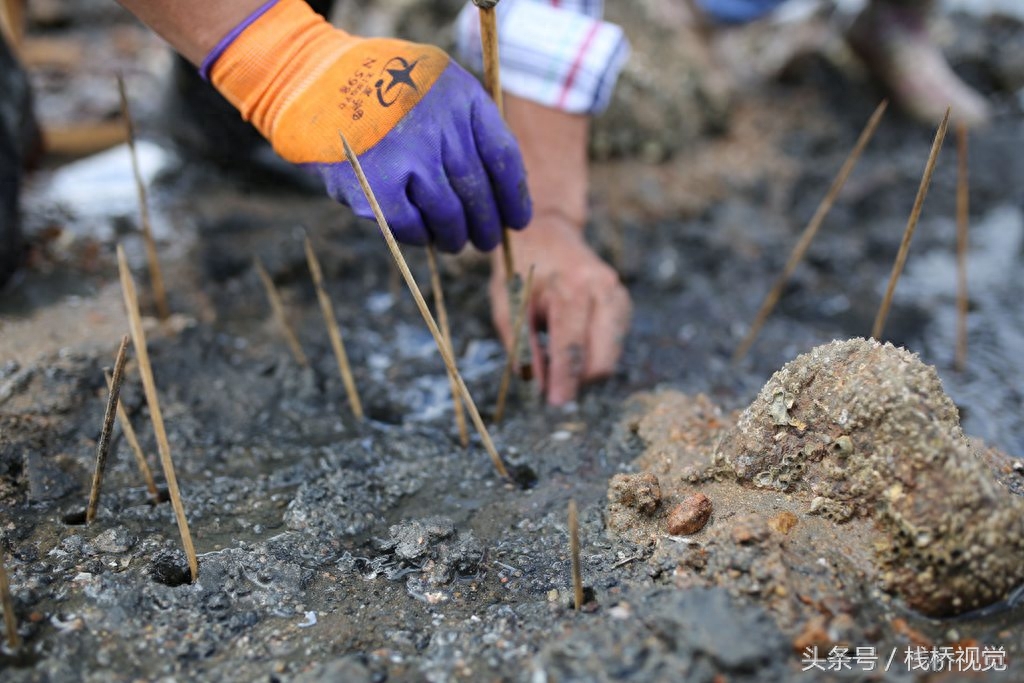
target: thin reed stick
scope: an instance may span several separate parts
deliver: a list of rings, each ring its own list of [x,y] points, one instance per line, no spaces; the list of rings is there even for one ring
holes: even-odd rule
[[[287,344],[293,356],[298,364],[304,367],[308,365],[308,361],[294,332],[288,322],[281,296],[272,279],[260,259],[257,256],[254,260],[254,266],[266,292],[274,316],[278,323]]]
[[[865,126],[852,149],[793,249],[783,270],[766,296],[749,330],[731,358],[734,364],[746,355],[767,319],[777,304],[787,282],[806,253],[866,146],[874,134],[888,105],[888,100],[883,100],[877,107]]]
[[[20,51],[24,40],[25,28],[25,6],[26,0],[0,0],[0,29],[6,34],[11,46],[16,53]]]
[[[184,549],[189,565],[191,580],[195,581],[198,575],[198,563],[182,501],[176,477],[154,378],[148,354],[145,333],[142,325],[134,282],[131,275],[123,247],[118,245],[117,250],[118,264],[124,299],[129,319],[132,339],[143,384],[152,423],[157,442],[160,459]]]
[[[483,68],[483,79],[484,87],[491,96],[503,119],[505,115],[500,73],[499,46],[496,13],[497,0],[474,0],[479,12]],[[510,286],[515,275],[514,261],[508,228],[502,228],[502,248],[507,280]],[[509,301],[514,308],[516,303]]]
[[[574,607],[576,611],[581,610],[584,600],[584,592],[582,578],[580,554],[579,530],[577,504],[574,499],[570,499],[568,506],[568,526],[570,545],[572,579],[574,595]]]
[[[136,150],[134,124],[130,112],[123,75],[118,74],[117,79],[122,117],[126,128],[127,138],[138,197],[141,227],[145,246],[151,283],[159,319],[164,322],[170,315],[162,273],[158,258],[156,243],[153,235],[147,193],[143,180]]]
[[[111,436],[119,402],[119,397],[124,377],[124,370],[130,338],[127,334],[122,337],[117,353],[100,436],[97,445],[96,463],[85,519],[86,524],[91,523],[95,516],[98,507],[103,477],[109,450]]]
[[[129,445],[141,473],[146,483],[147,489],[154,504],[160,504],[160,493],[146,458],[124,406],[123,402],[119,401],[117,407],[117,413],[122,432]],[[112,387],[113,381],[109,372],[105,372],[105,376],[108,387]]]
[[[967,359],[967,324],[968,302],[967,261],[969,221],[968,132],[966,125],[961,122],[957,126],[958,181],[957,188],[957,322],[954,366],[957,371],[962,372],[966,369]]]
[[[893,293],[906,261],[911,240],[920,216],[921,209],[929,187],[940,150],[947,131],[951,110],[948,106],[945,114],[937,130],[915,201],[904,233],[888,284],[886,292],[874,323],[871,336],[876,340],[880,339],[890,307]]]
[[[13,601],[11,595],[8,575],[6,570],[5,561],[2,549],[0,549],[0,604],[2,604],[3,611],[8,643],[11,650],[16,650],[20,648],[21,643],[21,639],[17,629],[17,624],[14,612]]]
[[[313,249],[311,241],[307,235],[305,239],[305,248],[308,265],[311,272],[322,313],[324,317],[333,351],[337,361],[340,374],[342,378],[353,414],[357,420],[362,420],[364,415],[362,404],[352,374],[340,329],[335,316],[332,302],[324,286],[321,267],[318,259]]]
[[[382,234],[396,264],[401,272],[421,314],[431,333],[447,368],[456,378],[461,395],[476,428],[496,470],[506,480],[512,480],[495,446],[471,396],[437,325],[430,313],[422,294],[405,260],[368,182],[358,159],[344,135],[339,131],[346,157],[351,164],[363,191],[372,209]]]
[[[455,355],[439,269],[433,244],[428,244],[426,248],[427,257],[436,312],[440,330],[454,361]],[[448,371],[448,375],[452,397],[454,416],[462,447],[467,448],[469,444],[468,426],[465,419],[462,401],[459,395],[458,385],[453,373]]]
[[[519,356],[522,341],[520,335],[515,335],[512,342],[512,348],[507,357],[499,388],[497,402],[494,415],[494,422],[498,424],[502,423],[510,383],[516,361]],[[519,306],[514,318],[514,329],[521,329],[525,323],[533,281],[534,268],[532,264],[526,280]]]

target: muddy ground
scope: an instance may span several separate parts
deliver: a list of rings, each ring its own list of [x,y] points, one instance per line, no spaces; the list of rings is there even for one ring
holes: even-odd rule
[[[747,360],[735,367],[728,361],[793,244],[881,95],[835,48],[823,21],[730,34],[723,48],[735,67],[744,53],[786,35],[803,37],[771,74],[732,68],[736,88],[725,133],[716,107],[703,122],[659,136],[639,126],[595,163],[592,241],[621,272],[635,300],[635,318],[620,371],[565,409],[552,409],[521,393],[492,435],[508,462],[533,469],[537,484],[525,490],[498,479],[477,439],[467,451],[458,446],[443,367],[409,296],[397,286],[376,229],[280,175],[253,167],[236,174],[179,156],[166,145],[142,148],[175,318],[172,330],[150,325],[150,350],[188,518],[199,554],[200,580],[189,585],[171,506],[152,505],[118,429],[98,519],[89,527],[73,523],[84,507],[105,399],[103,374],[126,327],[112,252],[124,243],[141,284],[144,263],[126,149],[50,167],[35,175],[24,201],[31,264],[0,299],[0,534],[24,648],[0,654],[3,681],[125,680],[590,681],[964,680],[953,664],[910,672],[906,648],[1002,648],[1004,669],[975,674],[977,681],[1024,679],[1024,619],[1017,590],[989,607],[956,617],[926,618],[865,571],[877,529],[863,517],[838,523],[815,513],[799,494],[710,482],[695,484],[716,506],[705,529],[692,536],[610,530],[607,492],[612,476],[650,468],[664,478],[667,499],[685,486],[673,467],[652,464],[651,437],[636,426],[664,405],[682,405],[660,430],[702,459],[777,368],[821,343],[869,334],[934,132],[890,112]],[[1017,275],[1024,245],[1023,27],[1017,20],[957,15],[949,49],[959,70],[993,99],[996,124],[971,138],[972,194],[970,356],[966,372],[953,371],[955,156],[947,140],[884,337],[935,367],[969,434],[1002,451],[1000,485],[1019,494],[1024,486],[1013,456],[1024,454],[1024,284]],[[103,11],[61,21],[36,19],[37,35],[95,44],[96,64],[36,67],[41,116],[58,121],[74,110],[110,116],[117,92],[98,83],[126,65],[144,135],[163,141],[161,78],[168,62],[159,45],[119,14]],[[464,257],[444,263],[457,353],[468,386],[485,414],[493,407],[503,354],[491,331],[482,260]],[[301,250],[304,229],[316,242],[369,419],[357,424],[350,415]],[[282,291],[311,366],[297,366],[279,335],[251,262],[260,256]],[[565,507],[571,498],[580,504],[586,609],[572,611]],[[134,361],[122,397],[155,469],[155,446]],[[806,646],[826,657],[832,647],[871,648],[879,664],[833,660],[807,672]],[[407,250],[420,282],[428,281],[422,253]],[[89,43],[112,26],[118,41]]]

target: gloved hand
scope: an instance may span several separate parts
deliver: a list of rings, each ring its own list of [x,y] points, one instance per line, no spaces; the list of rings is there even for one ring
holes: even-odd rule
[[[421,246],[432,240],[440,250],[458,252],[468,239],[479,249],[489,250],[499,244],[502,226],[525,228],[532,214],[523,163],[515,140],[480,84],[439,48],[391,39],[363,39],[334,28],[301,0],[280,0],[263,6],[226,36],[203,62],[202,72],[229,101],[268,138],[281,157],[320,173],[331,197],[351,207],[358,216],[372,218],[372,212],[345,157],[338,132],[342,132],[356,152],[387,220],[400,241]]]

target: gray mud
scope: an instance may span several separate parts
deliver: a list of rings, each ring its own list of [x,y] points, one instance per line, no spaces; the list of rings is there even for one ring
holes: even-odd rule
[[[140,286],[145,278],[125,155],[110,179],[119,189],[90,214],[53,187],[78,188],[95,170],[55,169],[37,176],[24,202],[32,262],[0,302],[0,537],[24,649],[0,654],[3,681],[255,680],[274,681],[606,681],[960,680],[957,675],[907,671],[906,648],[1002,647],[1007,671],[980,674],[985,681],[1024,680],[1024,613],[1009,600],[968,615],[933,620],[913,610],[869,576],[846,570],[875,532],[863,518],[836,525],[784,496],[729,492],[713,481],[705,491],[716,507],[705,530],[715,542],[668,536],[630,537],[608,531],[606,494],[611,476],[647,467],[643,442],[628,429],[635,392],[667,387],[705,401],[704,426],[725,424],[784,363],[822,343],[869,333],[933,135],[890,113],[748,358],[735,367],[728,360],[880,94],[823,56],[803,55],[733,104],[729,134],[682,143],[675,132],[665,149],[690,148],[663,166],[624,158],[595,168],[593,243],[619,269],[635,300],[635,318],[620,371],[565,409],[547,409],[527,394],[515,397],[493,440],[510,464],[530,467],[537,484],[525,490],[497,478],[477,438],[467,451],[458,446],[444,369],[408,294],[396,287],[377,229],[312,193],[246,172],[241,179],[165,152],[154,157],[154,201],[175,322],[171,331],[150,324],[150,351],[188,518],[199,554],[199,580],[190,584],[171,507],[151,504],[118,427],[97,521],[88,527],[72,523],[83,510],[105,399],[103,374],[124,328],[113,257],[115,240],[125,243]],[[1012,57],[1024,34],[1018,21],[957,18],[962,37],[950,48],[959,67],[992,97],[999,117],[992,128],[971,137],[972,198],[970,356],[966,372],[952,371],[955,155],[947,141],[884,337],[933,365],[959,411],[964,432],[1015,457],[1024,454],[1024,282],[1016,275],[1024,242],[1024,124],[1019,97],[1024,67]],[[464,257],[444,263],[459,366],[485,418],[493,405],[504,356],[490,329],[484,261]],[[301,249],[303,229],[315,240],[369,420],[352,421]],[[281,289],[311,366],[300,368],[287,353],[251,263],[260,256]],[[802,653],[809,647],[874,648],[881,662],[896,652],[889,672],[803,670]],[[565,506],[572,497],[580,504],[584,578],[590,600],[581,613],[572,610]],[[121,398],[158,472],[148,412],[133,360]],[[999,480],[1017,495],[1024,489],[1018,469],[1008,459]],[[679,438],[698,441],[710,433],[684,420]],[[419,282],[428,282],[423,254],[407,250]],[[1007,41],[982,41],[985,30],[998,31]],[[807,586],[801,594],[765,589]]]

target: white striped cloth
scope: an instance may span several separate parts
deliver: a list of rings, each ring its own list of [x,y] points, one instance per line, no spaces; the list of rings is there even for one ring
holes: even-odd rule
[[[517,96],[570,113],[597,114],[607,107],[617,78],[629,54],[629,43],[620,27],[601,20],[604,0],[502,0],[497,6],[502,89]],[[478,9],[469,2],[459,16],[456,26],[459,55],[466,64],[479,70],[482,63]]]

